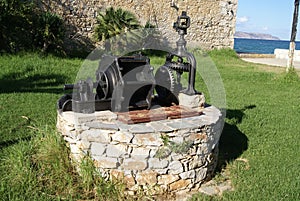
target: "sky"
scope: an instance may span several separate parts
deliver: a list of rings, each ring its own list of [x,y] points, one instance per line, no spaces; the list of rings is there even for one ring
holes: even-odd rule
[[[294,8],[294,0],[238,0],[237,21],[236,27],[236,31],[239,31],[255,33],[264,33],[279,37],[282,40],[290,40],[291,31]],[[300,24],[298,21],[298,28],[296,41],[300,41]],[[300,11],[299,16],[300,18]]]

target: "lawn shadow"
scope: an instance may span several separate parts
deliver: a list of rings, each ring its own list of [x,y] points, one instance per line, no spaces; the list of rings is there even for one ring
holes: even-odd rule
[[[240,131],[237,125],[242,122],[243,118],[245,115],[245,111],[257,107],[254,105],[248,105],[250,106],[245,106],[244,108],[236,110],[230,110],[230,109],[226,111],[226,117],[227,121],[224,126],[223,131],[220,138],[219,145],[218,165],[216,171],[217,172],[221,172],[224,167],[226,167],[227,163],[228,163],[238,158],[242,153],[248,149],[248,139],[246,135]]]
[[[62,91],[62,86],[67,78],[66,76],[59,74],[38,74],[28,75],[28,72],[13,72],[15,73],[10,73],[2,76],[0,79],[0,93],[7,93],[24,92],[47,93],[51,93],[60,94]]]

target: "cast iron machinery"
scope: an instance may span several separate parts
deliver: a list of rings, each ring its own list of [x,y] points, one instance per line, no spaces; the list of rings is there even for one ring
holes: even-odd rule
[[[76,112],[85,113],[91,113],[95,111],[108,110],[119,112],[142,108],[150,109],[152,105],[170,106],[178,103],[178,94],[183,93],[190,95],[197,94],[195,87],[196,60],[193,54],[187,51],[185,36],[190,25],[190,18],[186,12],[182,12],[181,16],[178,16],[177,20],[172,27],[179,33],[179,39],[176,43],[176,49],[168,53],[164,65],[158,68],[154,76],[154,69],[150,64],[150,59],[140,54],[135,54],[131,56],[116,56],[104,55],[99,63],[99,66],[96,72],[96,82],[89,78],[86,80],[81,80],[75,84],[67,85],[64,86],[64,90],[73,89],[73,93],[65,95],[59,99],[58,104],[59,111],[68,111],[72,110]],[[188,86],[184,88],[181,82],[181,75],[186,72],[188,73]]]

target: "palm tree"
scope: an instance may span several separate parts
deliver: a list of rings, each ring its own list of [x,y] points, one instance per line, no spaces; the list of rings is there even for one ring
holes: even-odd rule
[[[115,9],[111,7],[107,9],[106,8],[105,14],[99,12],[99,16],[97,18],[97,24],[98,24],[95,29],[95,36],[97,40],[101,41],[106,40],[105,44],[105,48],[106,50],[110,50],[112,41],[107,39],[111,39],[121,34],[125,33],[134,29],[140,28],[140,24],[135,15],[132,13],[123,9],[119,8],[115,10]]]
[[[294,5],[294,13],[293,17],[292,30],[290,43],[289,54],[288,58],[287,71],[289,71],[293,69],[294,68],[293,65],[295,46],[295,42],[297,30],[298,17],[299,7],[299,0],[295,0]]]

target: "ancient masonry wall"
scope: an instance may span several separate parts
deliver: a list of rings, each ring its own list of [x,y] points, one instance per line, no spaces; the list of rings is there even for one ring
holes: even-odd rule
[[[152,0],[148,1],[134,0],[54,0],[41,0],[41,5],[44,9],[58,14],[63,17],[68,26],[67,39],[74,40],[81,40],[81,42],[91,41],[94,28],[96,24],[96,18],[99,11],[103,11],[108,7],[120,7],[135,13],[142,24],[145,24],[148,20],[162,30],[164,36],[173,41],[177,40],[177,35],[172,28],[173,23],[182,10],[186,10],[191,18],[191,26],[187,38],[189,44],[206,49],[233,48],[237,6],[238,0],[162,0],[158,1]],[[169,4],[173,1],[179,9],[171,8]]]
[[[58,118],[57,127],[64,137],[70,146],[71,156],[74,161],[80,162],[85,155],[91,156],[96,166],[102,174],[103,177],[109,179],[117,178],[121,180],[125,183],[127,187],[126,192],[132,195],[142,190],[151,194],[160,194],[166,192],[174,193],[177,195],[184,194],[190,191],[197,191],[203,182],[211,178],[217,161],[219,139],[221,134],[223,124],[221,112],[213,106],[203,108],[203,115],[180,119],[170,119],[130,125],[121,122],[117,120],[117,115],[109,111],[102,111],[91,114],[82,114],[71,112],[66,112],[58,113]]]

